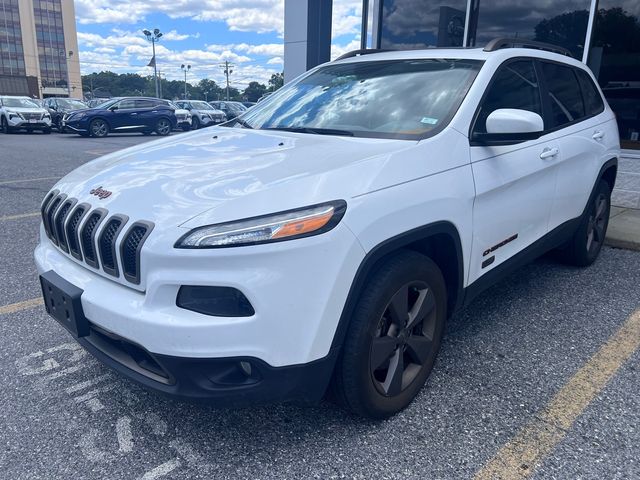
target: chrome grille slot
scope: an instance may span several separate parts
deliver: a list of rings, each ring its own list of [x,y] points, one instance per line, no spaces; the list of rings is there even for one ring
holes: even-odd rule
[[[55,232],[55,235],[58,240],[59,246],[63,251],[68,252],[68,246],[65,229],[64,228],[65,221],[69,212],[76,203],[76,199],[68,199],[62,204],[54,218],[54,223],[53,228]]]
[[[68,247],[70,254],[79,260],[82,260],[82,255],[78,233],[79,227],[83,218],[89,209],[89,204],[79,204],[70,216],[67,224],[65,230]]]
[[[82,228],[80,235],[80,241],[84,258],[86,263],[94,268],[98,268],[98,263],[95,246],[95,235],[98,227],[108,212],[102,209],[97,209],[90,214],[90,215]]]
[[[153,228],[153,224],[146,222],[135,222],[126,233],[120,247],[121,259],[124,277],[129,281],[136,284],[140,284],[140,252],[144,243]]]
[[[113,215],[106,223],[100,234],[98,242],[98,246],[102,268],[107,273],[117,277],[119,274],[118,269],[117,254],[115,244],[120,232],[129,218],[122,215]]]

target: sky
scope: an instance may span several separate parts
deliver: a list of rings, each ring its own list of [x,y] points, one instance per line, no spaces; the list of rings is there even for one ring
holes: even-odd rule
[[[164,35],[156,46],[157,65],[164,78],[184,80],[181,64],[191,65],[187,81],[194,84],[202,78],[214,79],[219,84],[225,83],[223,69],[219,65],[226,60],[235,64],[230,78],[232,86],[242,89],[251,81],[266,83],[273,73],[283,71],[284,11],[284,0],[169,0],[152,2],[148,0],[75,0],[80,63],[82,74],[107,70],[119,73],[129,72],[144,75],[152,74],[153,69],[147,66],[152,56],[152,48],[141,30],[159,28]],[[359,48],[362,0],[334,0],[332,31],[332,59],[346,51]]]

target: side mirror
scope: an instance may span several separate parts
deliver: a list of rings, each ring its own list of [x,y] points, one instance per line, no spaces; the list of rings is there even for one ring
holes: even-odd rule
[[[517,109],[499,109],[492,112],[486,119],[486,129],[487,133],[474,133],[472,137],[472,142],[478,145],[490,146],[507,145],[515,144],[539,138],[543,134],[544,128],[544,123],[542,118],[539,114],[525,110]]]

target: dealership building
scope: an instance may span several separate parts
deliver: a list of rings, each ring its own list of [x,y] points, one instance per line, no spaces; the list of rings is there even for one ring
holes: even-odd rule
[[[624,156],[620,163],[619,181],[614,195],[613,204],[640,209],[640,0],[363,0],[361,47],[379,49],[419,49],[433,47],[483,47],[493,38],[504,37],[550,43],[567,49],[591,68],[617,117]],[[309,69],[330,59],[332,0],[285,0],[285,81]]]
[[[36,98],[56,96],[82,98],[82,90],[76,29],[75,13],[73,0],[0,0],[0,94],[9,95],[24,95]]]

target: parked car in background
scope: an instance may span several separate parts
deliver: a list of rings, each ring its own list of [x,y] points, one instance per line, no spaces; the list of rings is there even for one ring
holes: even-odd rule
[[[51,133],[51,117],[48,111],[34,103],[29,97],[11,96],[0,96],[0,129],[4,134],[23,129],[30,133],[35,130],[39,130],[43,133],[47,134]]]
[[[110,98],[95,98],[93,99],[92,99],[87,102],[87,106],[90,108],[94,108],[112,99]]]
[[[83,102],[79,100],[71,98],[64,98],[52,97],[44,100],[44,108],[47,109],[51,116],[52,125],[60,132],[62,132],[62,119],[64,115],[74,111],[87,108],[87,105]]]
[[[224,112],[215,108],[207,102],[201,101],[176,101],[176,105],[189,111],[192,116],[192,128],[196,129],[221,123],[227,120],[227,118]]]
[[[184,131],[190,131],[192,128],[192,115],[190,111],[182,107],[171,101],[167,101],[168,105],[174,108],[177,122],[176,128],[182,129]]]
[[[150,97],[123,97],[110,100],[94,108],[74,111],[64,116],[62,125],[83,136],[104,137],[110,133],[119,132],[138,132],[148,135],[155,133],[162,136],[169,135],[177,124],[175,109],[169,101]]]
[[[241,102],[231,101],[218,101],[214,102],[209,102],[214,108],[220,110],[225,113],[228,120],[230,120],[237,117],[246,111],[248,109]]]
[[[32,98],[29,97],[30,100],[34,103],[40,107],[44,107],[44,99]]]
[[[248,109],[257,104],[255,103],[257,102],[242,101],[244,102],[240,102]]]

